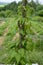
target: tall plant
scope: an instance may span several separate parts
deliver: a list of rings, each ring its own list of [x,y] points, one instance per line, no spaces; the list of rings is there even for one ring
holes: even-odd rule
[[[22,44],[24,40],[25,42],[26,32],[25,25],[27,16],[26,12],[27,0],[22,0],[21,11],[21,20],[22,18],[21,22],[19,19],[18,23],[18,27],[19,29],[20,39],[19,48],[24,48],[23,44]]]

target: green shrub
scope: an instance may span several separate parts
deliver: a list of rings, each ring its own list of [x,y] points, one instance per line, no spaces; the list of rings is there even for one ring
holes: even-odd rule
[[[31,63],[38,63],[39,65],[43,65],[43,52],[42,52],[32,51],[34,52],[30,52],[28,53],[27,51],[26,56],[26,60]]]
[[[36,13],[40,16],[43,17],[43,10],[40,10]]]
[[[37,16],[36,16],[32,18],[33,21],[42,22],[43,22],[43,17]]]
[[[0,12],[0,17],[5,17],[5,12],[3,11]]]
[[[37,11],[43,10],[43,5],[38,5],[37,7]]]
[[[10,10],[5,10],[7,11],[1,11],[0,13],[0,17],[5,17],[3,18],[10,17],[14,17],[15,16],[14,12]]]

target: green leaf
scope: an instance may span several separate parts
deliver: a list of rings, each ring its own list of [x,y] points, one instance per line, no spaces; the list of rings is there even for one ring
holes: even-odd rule
[[[24,53],[25,55],[24,50],[25,49],[21,49],[18,51],[22,58],[23,56],[24,58]]]

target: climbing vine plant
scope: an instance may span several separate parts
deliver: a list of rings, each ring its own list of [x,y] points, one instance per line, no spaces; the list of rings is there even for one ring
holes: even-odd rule
[[[19,48],[23,48],[25,47],[21,44],[25,41],[26,34],[26,30],[25,26],[27,19],[26,8],[27,4],[27,0],[23,0],[22,3],[22,4],[19,8],[20,11],[19,12],[20,18],[18,22],[18,25],[20,37],[20,41]]]

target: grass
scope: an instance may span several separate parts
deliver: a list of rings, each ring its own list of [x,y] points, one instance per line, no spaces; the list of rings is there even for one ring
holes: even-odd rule
[[[40,65],[43,65],[43,41],[42,38],[40,37],[40,35],[43,35],[43,22],[39,22],[39,21],[33,21],[33,20],[29,20],[28,24],[26,24],[26,28],[27,28],[28,40],[27,41],[26,49],[29,50],[29,53],[26,51],[26,53],[25,53],[25,58],[26,58],[27,64],[29,62],[31,64],[31,63],[39,63]],[[13,37],[16,35],[17,32],[18,32],[18,26],[17,26],[17,22],[18,20],[16,18],[11,18],[11,19],[9,19],[7,18],[7,19],[5,19],[5,22],[4,25],[0,26],[0,37],[3,36],[4,32],[5,29],[8,28],[8,31],[6,32],[7,34],[6,34],[3,42],[3,45],[2,46],[0,46],[0,63],[7,63],[7,60],[9,62],[9,60],[11,61],[10,58],[12,59],[13,56],[11,56],[15,54],[16,57],[17,52],[16,54],[14,53],[15,51],[17,51],[17,49],[15,50],[15,48],[13,48],[13,46],[17,46],[19,42],[19,39],[18,38],[15,41],[12,41]],[[33,38],[33,37],[29,36],[29,33],[30,35],[35,35],[36,36],[36,38],[35,37]],[[29,30],[29,23],[31,27],[31,30]],[[19,61],[19,59],[17,59],[19,55],[17,57],[16,59],[17,59],[17,61]],[[21,60],[22,63],[22,60]],[[31,33],[32,32],[32,34]],[[34,33],[34,32],[36,32]],[[37,33],[35,34],[35,33]],[[14,52],[12,53],[12,52]],[[8,58],[6,59],[6,58]],[[31,24],[30,23],[31,23]],[[38,34],[38,35],[37,35]],[[40,40],[41,40],[41,41]],[[13,48],[13,49],[12,48]],[[15,50],[15,51],[14,51]],[[22,51],[23,52],[23,51]],[[21,53],[21,52],[20,52]],[[14,53],[14,54],[13,54]],[[27,57],[28,56],[28,57]],[[5,59],[5,60],[4,59]],[[9,59],[9,60],[8,60]]]
[[[8,21],[4,22],[6,21],[1,21],[6,23],[4,23],[4,24],[0,26],[0,35],[1,37],[4,33],[5,27],[6,29],[8,25]]]
[[[6,5],[0,5],[0,7],[4,7]]]

